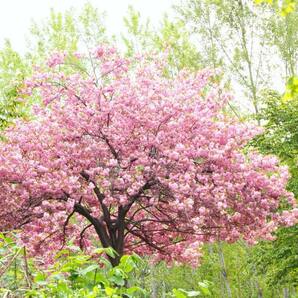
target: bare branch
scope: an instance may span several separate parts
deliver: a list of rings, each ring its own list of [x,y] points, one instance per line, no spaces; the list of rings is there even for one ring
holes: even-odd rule
[[[79,245],[81,250],[83,250],[83,239],[85,231],[93,225],[91,223],[88,225],[81,231],[80,236]]]

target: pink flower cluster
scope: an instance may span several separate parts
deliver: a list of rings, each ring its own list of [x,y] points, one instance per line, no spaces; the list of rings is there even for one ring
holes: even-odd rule
[[[52,253],[63,246],[69,240],[86,249],[91,249],[98,236],[104,246],[111,245],[120,253],[135,251],[140,254],[154,255],[156,260],[162,259],[197,264],[202,243],[223,240],[233,242],[240,238],[253,242],[261,238],[272,238],[271,234],[279,224],[294,224],[297,220],[297,211],[288,211],[283,214],[277,212],[281,201],[287,201],[290,207],[295,205],[294,196],[285,190],[288,177],[287,168],[278,166],[278,161],[273,156],[262,156],[256,152],[245,153],[244,147],[260,130],[227,117],[222,111],[229,97],[211,83],[212,72],[205,70],[194,75],[183,70],[174,79],[163,76],[162,61],[142,58],[126,60],[115,51],[99,47],[95,52],[94,64],[97,72],[87,78],[80,74],[66,75],[57,71],[36,74],[27,89],[37,88],[47,106],[36,109],[33,121],[21,121],[6,131],[7,141],[2,143],[0,150],[0,177],[1,193],[0,230],[22,228],[22,240],[33,253],[50,257]],[[55,55],[50,64],[55,65],[61,62],[64,56]]]
[[[58,65],[63,64],[67,55],[66,52],[62,53],[60,52],[56,52],[54,53],[49,57],[47,61],[47,65],[52,68]]]

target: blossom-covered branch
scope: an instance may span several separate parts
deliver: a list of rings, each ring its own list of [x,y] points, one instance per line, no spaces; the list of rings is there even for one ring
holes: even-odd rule
[[[219,90],[212,80],[212,71],[204,70],[196,74],[180,71],[175,78],[168,78],[163,71],[164,63],[160,57],[137,57],[128,59],[121,57],[114,48],[100,47],[95,50],[93,59],[94,75],[85,76],[88,72],[64,74],[57,65],[67,63],[67,55],[56,54],[48,61],[49,69],[38,73],[28,82],[26,92],[40,96],[44,104],[35,108],[32,121],[19,121],[5,132],[6,141],[0,145],[0,182],[1,192],[0,229],[5,230],[21,227],[21,238],[32,254],[44,254],[45,260],[50,260],[53,252],[59,249],[70,240],[89,252],[98,239],[103,247],[112,246],[119,255],[109,259],[116,266],[124,253],[133,250],[140,254],[154,255],[155,260],[162,259],[197,264],[201,244],[218,240],[235,241],[241,237],[252,243],[260,238],[272,239],[272,233],[280,223],[290,225],[297,221],[297,209],[291,209],[295,204],[293,195],[285,190],[288,177],[287,168],[279,166],[277,159],[244,149],[247,144],[260,130],[252,125],[241,123],[225,114],[223,110],[230,96]],[[287,202],[289,211],[279,212],[281,203]],[[83,53],[79,58],[85,64]]]

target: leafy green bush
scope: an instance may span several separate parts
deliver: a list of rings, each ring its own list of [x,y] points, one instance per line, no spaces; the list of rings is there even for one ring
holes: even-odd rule
[[[144,288],[145,286],[142,280],[144,273],[149,272],[147,261],[135,254],[122,256],[119,266],[113,267],[104,255],[115,257],[115,252],[111,249],[98,248],[93,253],[91,257],[86,255],[75,247],[70,246],[68,249],[61,250],[56,256],[56,260],[50,267],[44,268],[38,265],[38,259],[27,259],[25,247],[21,247],[16,244],[17,234],[10,234],[0,234],[0,253],[1,261],[0,276],[2,284],[0,282],[0,293],[5,297],[28,297],[32,298],[36,297],[40,298],[53,297],[58,298],[73,297],[71,298],[82,297],[92,298],[103,297],[120,298],[141,297],[148,298],[152,296],[150,290]],[[202,282],[197,284],[197,289],[188,291],[178,288],[171,289],[165,296],[178,298],[191,297],[195,297],[205,295],[210,295],[208,282]]]
[[[86,297],[90,298],[101,297],[148,297],[146,291],[137,286],[128,286],[127,283],[133,271],[137,269],[143,262],[141,258],[136,255],[126,256],[122,256],[120,264],[116,267],[111,267],[110,263],[101,255],[104,253],[114,257],[114,252],[110,249],[100,249],[95,250],[93,258],[80,252],[72,250],[61,250],[57,256],[57,261],[51,267],[44,270],[36,271],[34,274],[32,289],[26,291],[25,297]]]

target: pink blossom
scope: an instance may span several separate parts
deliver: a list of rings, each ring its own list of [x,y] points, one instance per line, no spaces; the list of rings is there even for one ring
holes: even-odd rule
[[[202,243],[219,240],[234,241],[241,238],[253,243],[261,238],[272,239],[272,234],[279,225],[294,225],[298,220],[297,209],[279,213],[280,202],[286,200],[294,206],[294,195],[286,191],[288,172],[285,167],[280,167],[276,158],[263,156],[257,152],[243,153],[243,148],[261,130],[249,124],[241,123],[222,112],[229,97],[210,84],[211,71],[207,70],[194,74],[183,71],[173,78],[163,76],[163,62],[156,57],[148,59],[144,56],[128,59],[121,57],[114,48],[100,47],[95,51],[95,71],[104,78],[97,82],[94,77],[88,78],[80,74],[67,75],[57,69],[35,74],[28,84],[29,93],[36,89],[47,105],[36,107],[31,121],[19,121],[5,132],[6,142],[2,142],[0,149],[0,163],[1,205],[5,207],[0,210],[0,230],[21,228],[21,238],[32,254],[42,255],[49,262],[53,253],[62,248],[70,238],[89,252],[97,238],[104,247],[112,246],[121,254],[134,251],[140,254],[154,256],[155,260],[186,262],[197,265]],[[64,62],[65,54],[54,54],[49,61],[49,66],[53,67]]]
[[[56,66],[64,63],[66,56],[67,55],[66,52],[62,53],[60,52],[56,52],[51,55],[47,61],[47,65],[52,68]]]

